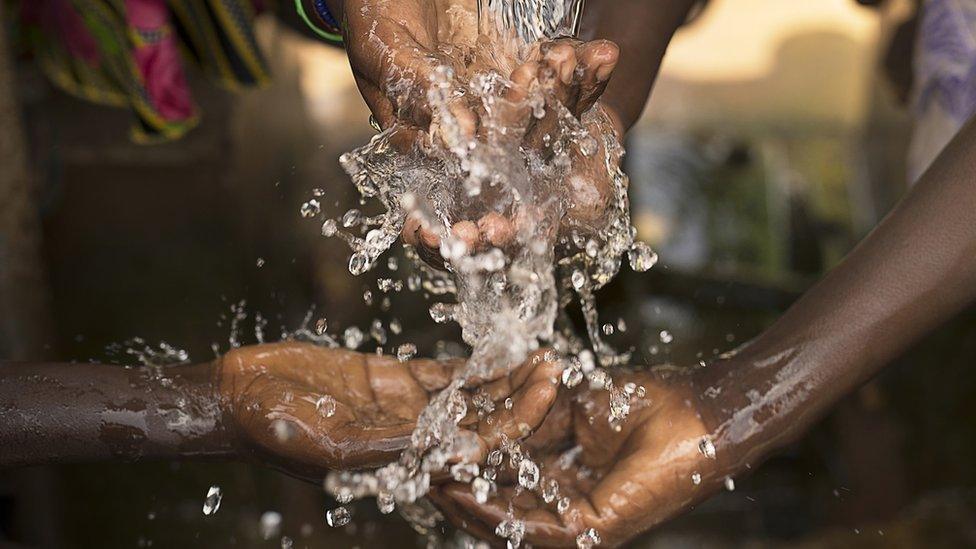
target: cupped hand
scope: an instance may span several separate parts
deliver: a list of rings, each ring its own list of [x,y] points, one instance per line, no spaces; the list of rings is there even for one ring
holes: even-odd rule
[[[620,55],[616,44],[603,40],[589,42],[562,39],[538,44],[525,63],[517,67],[511,74],[505,94],[506,101],[498,104],[490,122],[491,126],[521,136],[520,148],[547,162],[555,155],[554,146],[565,122],[562,118],[568,114],[590,135],[592,150],[584,152],[580,145],[571,145],[567,151],[570,167],[557,193],[564,197],[564,214],[557,226],[561,236],[568,236],[574,231],[587,236],[598,233],[613,196],[611,176],[608,170],[604,134],[609,131],[618,141],[622,136],[616,116],[598,102],[611,76]],[[516,221],[499,212],[491,211],[479,218],[456,220],[450,228],[451,236],[463,242],[468,253],[479,253],[491,248],[508,250],[516,240],[519,228]],[[404,242],[417,248],[419,255],[434,266],[443,267],[440,248],[445,229],[429,225],[419,214],[408,217],[403,230]],[[527,99],[533,89],[541,89],[560,109],[550,104],[541,118],[536,117]],[[485,118],[476,109],[473,120],[479,140],[486,138]],[[610,123],[604,125],[598,120],[584,118],[584,114],[595,108],[603,110]]]
[[[470,0],[399,0],[360,0],[345,3],[346,47],[359,89],[380,126],[385,129],[396,124],[446,143],[453,139],[439,133],[439,119],[427,97],[442,67],[449,67],[457,76],[491,69],[509,78],[504,105],[489,123],[482,104],[463,94],[450,94],[447,111],[453,117],[462,139],[485,139],[489,126],[502,128],[522,137],[522,147],[545,158],[553,155],[545,135],[556,135],[561,113],[551,107],[541,119],[532,116],[532,109],[526,101],[532,87],[539,86],[578,120],[595,105],[608,84],[620,54],[615,44],[604,40],[585,42],[563,39],[537,44],[520,65],[511,59],[498,59],[501,49],[479,38],[476,4]],[[566,233],[579,227],[595,233],[612,194],[599,133],[590,127],[600,149],[587,156],[576,150],[570,151],[571,173],[566,179],[566,219],[560,228]],[[494,247],[505,250],[516,240],[516,224],[502,212],[491,212],[474,219],[457,219],[449,229],[473,254]],[[419,214],[408,217],[402,233],[404,242],[417,248],[419,255],[437,268],[445,266],[439,249],[447,230],[427,224]]]
[[[613,376],[616,388],[631,382],[644,389],[631,396],[629,417],[621,423],[619,432],[609,421],[609,398],[606,389],[580,389],[571,395],[561,395],[555,408],[537,432],[523,444],[533,459],[542,464],[540,487],[530,492],[509,480],[487,504],[479,504],[468,485],[454,484],[437,489],[432,497],[452,524],[484,539],[498,541],[494,530],[503,520],[518,519],[525,521],[524,541],[538,547],[576,547],[577,537],[592,528],[598,534],[602,546],[614,546],[685,510],[721,485],[716,460],[705,454],[711,451],[703,441],[708,434],[699,393],[688,376],[671,376],[669,380],[646,372]],[[558,482],[558,495],[547,504],[541,493],[549,478]],[[568,497],[568,505],[558,503]]]
[[[321,478],[328,470],[373,467],[391,462],[406,447],[417,418],[433,394],[449,385],[463,361],[412,360],[401,363],[397,358],[322,347],[304,343],[288,342],[236,348],[217,361],[217,384],[226,415],[234,427],[239,446],[271,464],[302,478]],[[466,389],[467,398],[482,391],[498,404],[490,424],[472,412],[461,424],[475,435],[483,451],[495,447],[503,435],[511,439],[522,438],[541,423],[555,399],[556,387],[552,380],[558,373],[558,366],[537,353],[506,377]],[[511,397],[512,407],[507,409],[502,402]]]

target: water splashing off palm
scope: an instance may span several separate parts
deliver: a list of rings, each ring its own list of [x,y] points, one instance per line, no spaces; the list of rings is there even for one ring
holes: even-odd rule
[[[420,414],[410,445],[398,461],[368,476],[332,475],[330,483],[361,495],[378,495],[388,509],[391,499],[415,520],[420,512],[416,506],[434,478],[462,456],[479,461],[490,448],[479,447],[460,425],[475,409],[462,389],[511,374],[510,369],[544,345],[556,349],[537,361],[557,361],[577,374],[600,374],[584,341],[574,335],[559,314],[578,295],[595,356],[604,367],[626,360],[602,342],[592,293],[614,278],[627,251],[640,256],[630,264],[648,265],[646,247],[635,245],[629,217],[626,176],[618,168],[623,153],[613,123],[597,103],[617,61],[617,47],[607,42],[583,43],[561,36],[575,32],[581,0],[438,0],[434,2],[372,0],[348,16],[350,33],[364,34],[369,46],[350,52],[360,66],[373,67],[372,73],[356,73],[359,86],[383,130],[366,145],[339,159],[363,197],[381,202],[385,213],[363,220],[356,231],[329,229],[351,246],[350,272],[357,275],[369,270],[400,236],[432,268],[422,270],[431,285],[452,292],[457,299],[448,316],[458,323],[472,354],[453,382]],[[515,460],[519,442],[534,426],[520,424],[518,430],[492,440]],[[489,464],[478,477],[478,490],[489,490],[497,468]],[[535,468],[530,489],[552,488]]]

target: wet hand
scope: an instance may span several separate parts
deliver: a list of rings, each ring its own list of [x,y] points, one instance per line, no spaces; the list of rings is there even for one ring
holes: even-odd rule
[[[462,361],[411,360],[402,363],[394,357],[327,348],[303,343],[286,342],[234,349],[217,361],[217,384],[225,413],[236,432],[237,444],[245,451],[298,477],[319,479],[329,470],[380,466],[394,460],[408,442],[418,416],[433,394],[449,385]],[[484,452],[496,446],[503,435],[511,439],[522,438],[542,422],[555,399],[559,365],[545,361],[538,353],[506,377],[482,384],[473,384],[464,390],[471,413],[461,422]],[[497,404],[491,423],[479,418],[469,400],[480,391]],[[502,403],[511,397],[511,410]]]
[[[579,120],[593,107],[603,109],[612,124],[601,128],[598,122],[588,121],[584,126],[594,139],[595,149],[585,154],[576,146],[568,151],[571,168],[565,180],[566,212],[559,225],[561,236],[569,236],[574,230],[586,236],[599,232],[613,193],[612,183],[607,172],[603,135],[607,130],[615,132],[618,139],[623,137],[615,115],[606,108],[597,104],[608,83],[619,58],[619,51],[615,44],[604,40],[585,42],[567,39],[540,43],[529,56],[530,60],[513,70],[505,96],[506,101],[496,105],[498,112],[492,123],[522,137],[521,147],[545,160],[551,159],[554,153],[549,140],[559,132],[560,118],[566,113]],[[462,241],[469,252],[478,253],[493,247],[506,250],[516,241],[517,222],[495,211],[476,219],[456,221],[451,228],[451,235]],[[434,266],[441,268],[445,265],[440,253],[443,229],[429,225],[418,213],[408,217],[403,230],[403,240],[417,249],[420,256]],[[546,95],[564,107],[566,111],[549,107],[542,118],[533,117],[532,107],[526,102],[530,91],[541,87]],[[471,122],[476,126],[472,129],[483,140],[486,129],[476,114]]]
[[[486,504],[477,503],[469,485],[453,484],[439,489],[433,494],[436,504],[454,525],[487,540],[498,540],[494,530],[499,523],[510,518],[509,509],[526,524],[524,541],[535,546],[574,547],[578,536],[591,528],[598,532],[603,547],[619,545],[651,527],[686,510],[721,485],[721,479],[716,480],[717,461],[705,455],[699,447],[708,430],[696,404],[698,393],[689,377],[675,377],[665,380],[648,373],[616,374],[614,382],[618,388],[629,382],[644,387],[644,397],[631,396],[629,417],[621,423],[619,432],[608,422],[609,406],[608,391],[584,389],[560,396],[557,405],[535,435],[522,444],[537,463],[541,463],[542,483],[534,492],[521,488],[509,477],[507,485],[500,480],[497,494]],[[540,494],[549,478],[558,482],[558,496],[548,504]],[[557,503],[566,497],[569,505]]]

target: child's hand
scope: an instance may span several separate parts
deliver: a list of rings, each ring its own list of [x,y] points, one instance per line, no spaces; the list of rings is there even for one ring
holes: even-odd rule
[[[595,106],[604,91],[619,57],[618,49],[613,43],[601,40],[586,43],[565,39],[541,44],[530,60],[514,70],[506,97],[515,108],[500,103],[496,120],[525,136],[520,146],[545,158],[553,155],[545,136],[558,134],[559,118],[555,109],[548,109],[544,117],[536,120],[529,105],[523,102],[533,86],[541,86],[577,118]],[[571,170],[565,181],[567,201],[565,216],[558,225],[563,236],[576,228],[584,235],[598,233],[613,192],[606,166],[602,129],[592,124],[587,128],[597,143],[597,150],[584,156],[576,146],[570,150]],[[517,229],[514,221],[492,211],[478,219],[462,220],[455,223],[451,229],[453,236],[465,242],[467,250],[475,253],[494,247],[504,250],[515,242]],[[437,230],[424,224],[419,215],[407,218],[403,231],[404,242],[417,248],[419,255],[434,266],[443,267],[443,260],[440,256],[441,237]],[[623,138],[613,113],[607,112],[618,138]],[[478,133],[485,131],[473,113],[472,121]]]
[[[614,383],[618,388],[631,381],[647,390],[643,399],[634,395],[630,401],[631,411],[618,433],[608,422],[608,391],[581,389],[574,395],[561,395],[555,407],[540,429],[522,445],[540,466],[543,481],[535,492],[518,488],[512,470],[499,471],[499,492],[486,504],[477,503],[469,485],[453,484],[437,489],[432,497],[452,523],[486,540],[497,540],[495,526],[513,516],[525,521],[525,542],[536,546],[575,547],[577,535],[592,527],[602,539],[600,546],[616,546],[684,510],[721,486],[722,478],[716,478],[719,461],[705,455],[698,447],[708,431],[698,391],[688,377],[665,381],[646,372],[615,376]],[[539,495],[547,478],[557,480],[560,495],[548,504]],[[575,459],[566,459],[565,453],[578,445],[580,449]],[[570,503],[561,513],[557,502],[567,496]]]
[[[216,383],[229,424],[234,427],[239,445],[292,474],[306,478],[321,478],[327,470],[380,466],[393,460],[406,446],[418,416],[432,395],[449,384],[462,361],[413,360],[402,363],[395,358],[289,342],[238,348],[218,360]],[[547,362],[538,353],[507,377],[465,391],[469,413],[461,425],[474,434],[482,453],[496,446],[503,435],[513,440],[526,436],[522,429],[538,427],[555,399],[559,364]],[[469,398],[475,391],[485,391],[497,405],[491,423],[480,421]],[[511,396],[514,405],[508,410],[501,402]],[[470,456],[474,461],[483,456]]]

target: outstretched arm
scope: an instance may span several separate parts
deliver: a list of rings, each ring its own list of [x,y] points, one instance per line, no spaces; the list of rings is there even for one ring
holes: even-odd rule
[[[224,421],[214,385],[214,368],[211,364],[173,366],[161,369],[81,363],[71,364],[36,364],[15,363],[0,365],[0,468],[49,463],[107,460],[172,459],[182,457],[227,457],[233,455],[233,446]]]
[[[854,251],[759,338],[739,351],[739,356],[702,372],[704,383],[732,396],[719,412],[718,438],[730,451],[729,467],[736,468],[762,458],[770,451],[798,437],[844,395],[861,384],[927,334],[976,299],[976,117],[967,124],[908,195]],[[757,401],[744,398],[751,389],[763,397]],[[747,429],[746,423],[761,425],[762,429]]]
[[[458,526],[489,538],[497,524],[506,519],[514,501],[515,515],[525,520],[525,542],[549,546],[573,546],[598,534],[605,547],[619,545],[651,527],[690,509],[736,475],[746,473],[775,451],[801,436],[837,402],[924,336],[976,299],[976,118],[968,124],[917,185],[889,215],[847,258],[756,340],[731,355],[692,372],[613,371],[616,391],[630,382],[647,392],[629,397],[630,414],[617,431],[608,421],[608,393],[583,387],[561,403],[527,444],[536,460],[551,464],[542,470],[543,477],[555,479],[567,503],[555,505],[537,491],[517,497],[514,487],[499,488],[498,497],[485,504],[477,501],[467,486],[451,485],[435,494],[444,513]],[[578,456],[566,465],[560,451],[578,444]]]
[[[0,364],[0,468],[49,463],[114,460],[213,458],[240,459],[254,458],[302,478],[317,479],[329,470],[380,466],[394,459],[407,444],[417,418],[433,394],[449,386],[461,361],[410,360],[402,363],[398,358],[291,342],[237,348],[211,363],[160,367],[132,367],[92,364]],[[475,434],[482,450],[493,448],[503,438],[514,440],[524,436],[523,426],[535,427],[542,421],[554,399],[558,364],[544,360],[539,354],[503,378],[461,391],[469,400],[475,392],[483,392],[499,403],[511,396],[514,406],[498,411],[492,421],[482,422],[473,411],[461,426]]]

